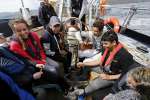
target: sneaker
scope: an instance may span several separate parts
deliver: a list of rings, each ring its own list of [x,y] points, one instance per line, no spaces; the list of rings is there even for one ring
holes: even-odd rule
[[[77,96],[73,94],[69,93],[65,96],[66,100],[77,100]]]
[[[76,95],[77,95],[77,96],[85,94],[84,93],[84,89],[76,89],[71,93]]]
[[[84,93],[84,89],[75,89],[74,91],[70,92],[69,91],[67,97],[71,99],[68,100],[76,100],[79,95],[83,95]]]
[[[76,100],[84,100],[84,96],[82,95],[78,96],[78,99]]]

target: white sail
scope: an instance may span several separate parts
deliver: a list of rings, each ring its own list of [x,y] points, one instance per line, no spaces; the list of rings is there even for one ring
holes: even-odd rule
[[[56,3],[56,12],[60,20],[62,20],[62,17],[63,5],[64,0],[57,0]]]

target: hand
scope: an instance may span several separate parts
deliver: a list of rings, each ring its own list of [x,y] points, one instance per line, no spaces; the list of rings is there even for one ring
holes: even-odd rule
[[[40,71],[33,74],[33,79],[36,79],[34,80],[41,78],[41,77],[43,73],[44,72]]]
[[[68,53],[64,50],[61,50],[60,53],[63,57],[64,56]]]
[[[100,73],[100,78],[102,78],[104,80],[111,80],[111,79],[110,75],[102,73],[101,75]]]
[[[43,64],[36,64],[36,67],[42,69],[46,66]]]
[[[41,60],[46,63],[46,60],[44,59]]]
[[[84,43],[81,43],[80,46],[80,50],[83,50],[81,51],[85,50],[85,46]]]
[[[78,62],[77,64],[77,68],[79,68],[84,67],[84,63],[82,62]]]

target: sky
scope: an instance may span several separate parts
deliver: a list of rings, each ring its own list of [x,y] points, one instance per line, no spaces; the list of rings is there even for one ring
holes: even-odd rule
[[[0,0],[0,12],[10,12],[19,11],[19,9],[22,5],[21,4],[21,0]],[[37,9],[39,6],[39,0],[23,0],[25,7],[31,9]]]

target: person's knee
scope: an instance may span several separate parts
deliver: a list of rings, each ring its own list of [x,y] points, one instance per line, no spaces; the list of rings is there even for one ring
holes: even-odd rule
[[[51,66],[48,66],[44,69],[47,70],[49,72],[53,73],[54,75],[57,74],[57,71],[55,67]]]
[[[98,79],[94,79],[94,80],[90,82],[91,86],[95,89],[105,88],[106,87],[112,85],[113,82],[112,81],[104,80],[100,78],[96,78]]]
[[[48,65],[52,66],[59,67],[59,63],[56,61],[50,58],[47,58],[46,61]]]
[[[62,63],[56,62],[54,66],[55,66],[56,70],[57,69],[61,68],[59,67],[62,66]]]

